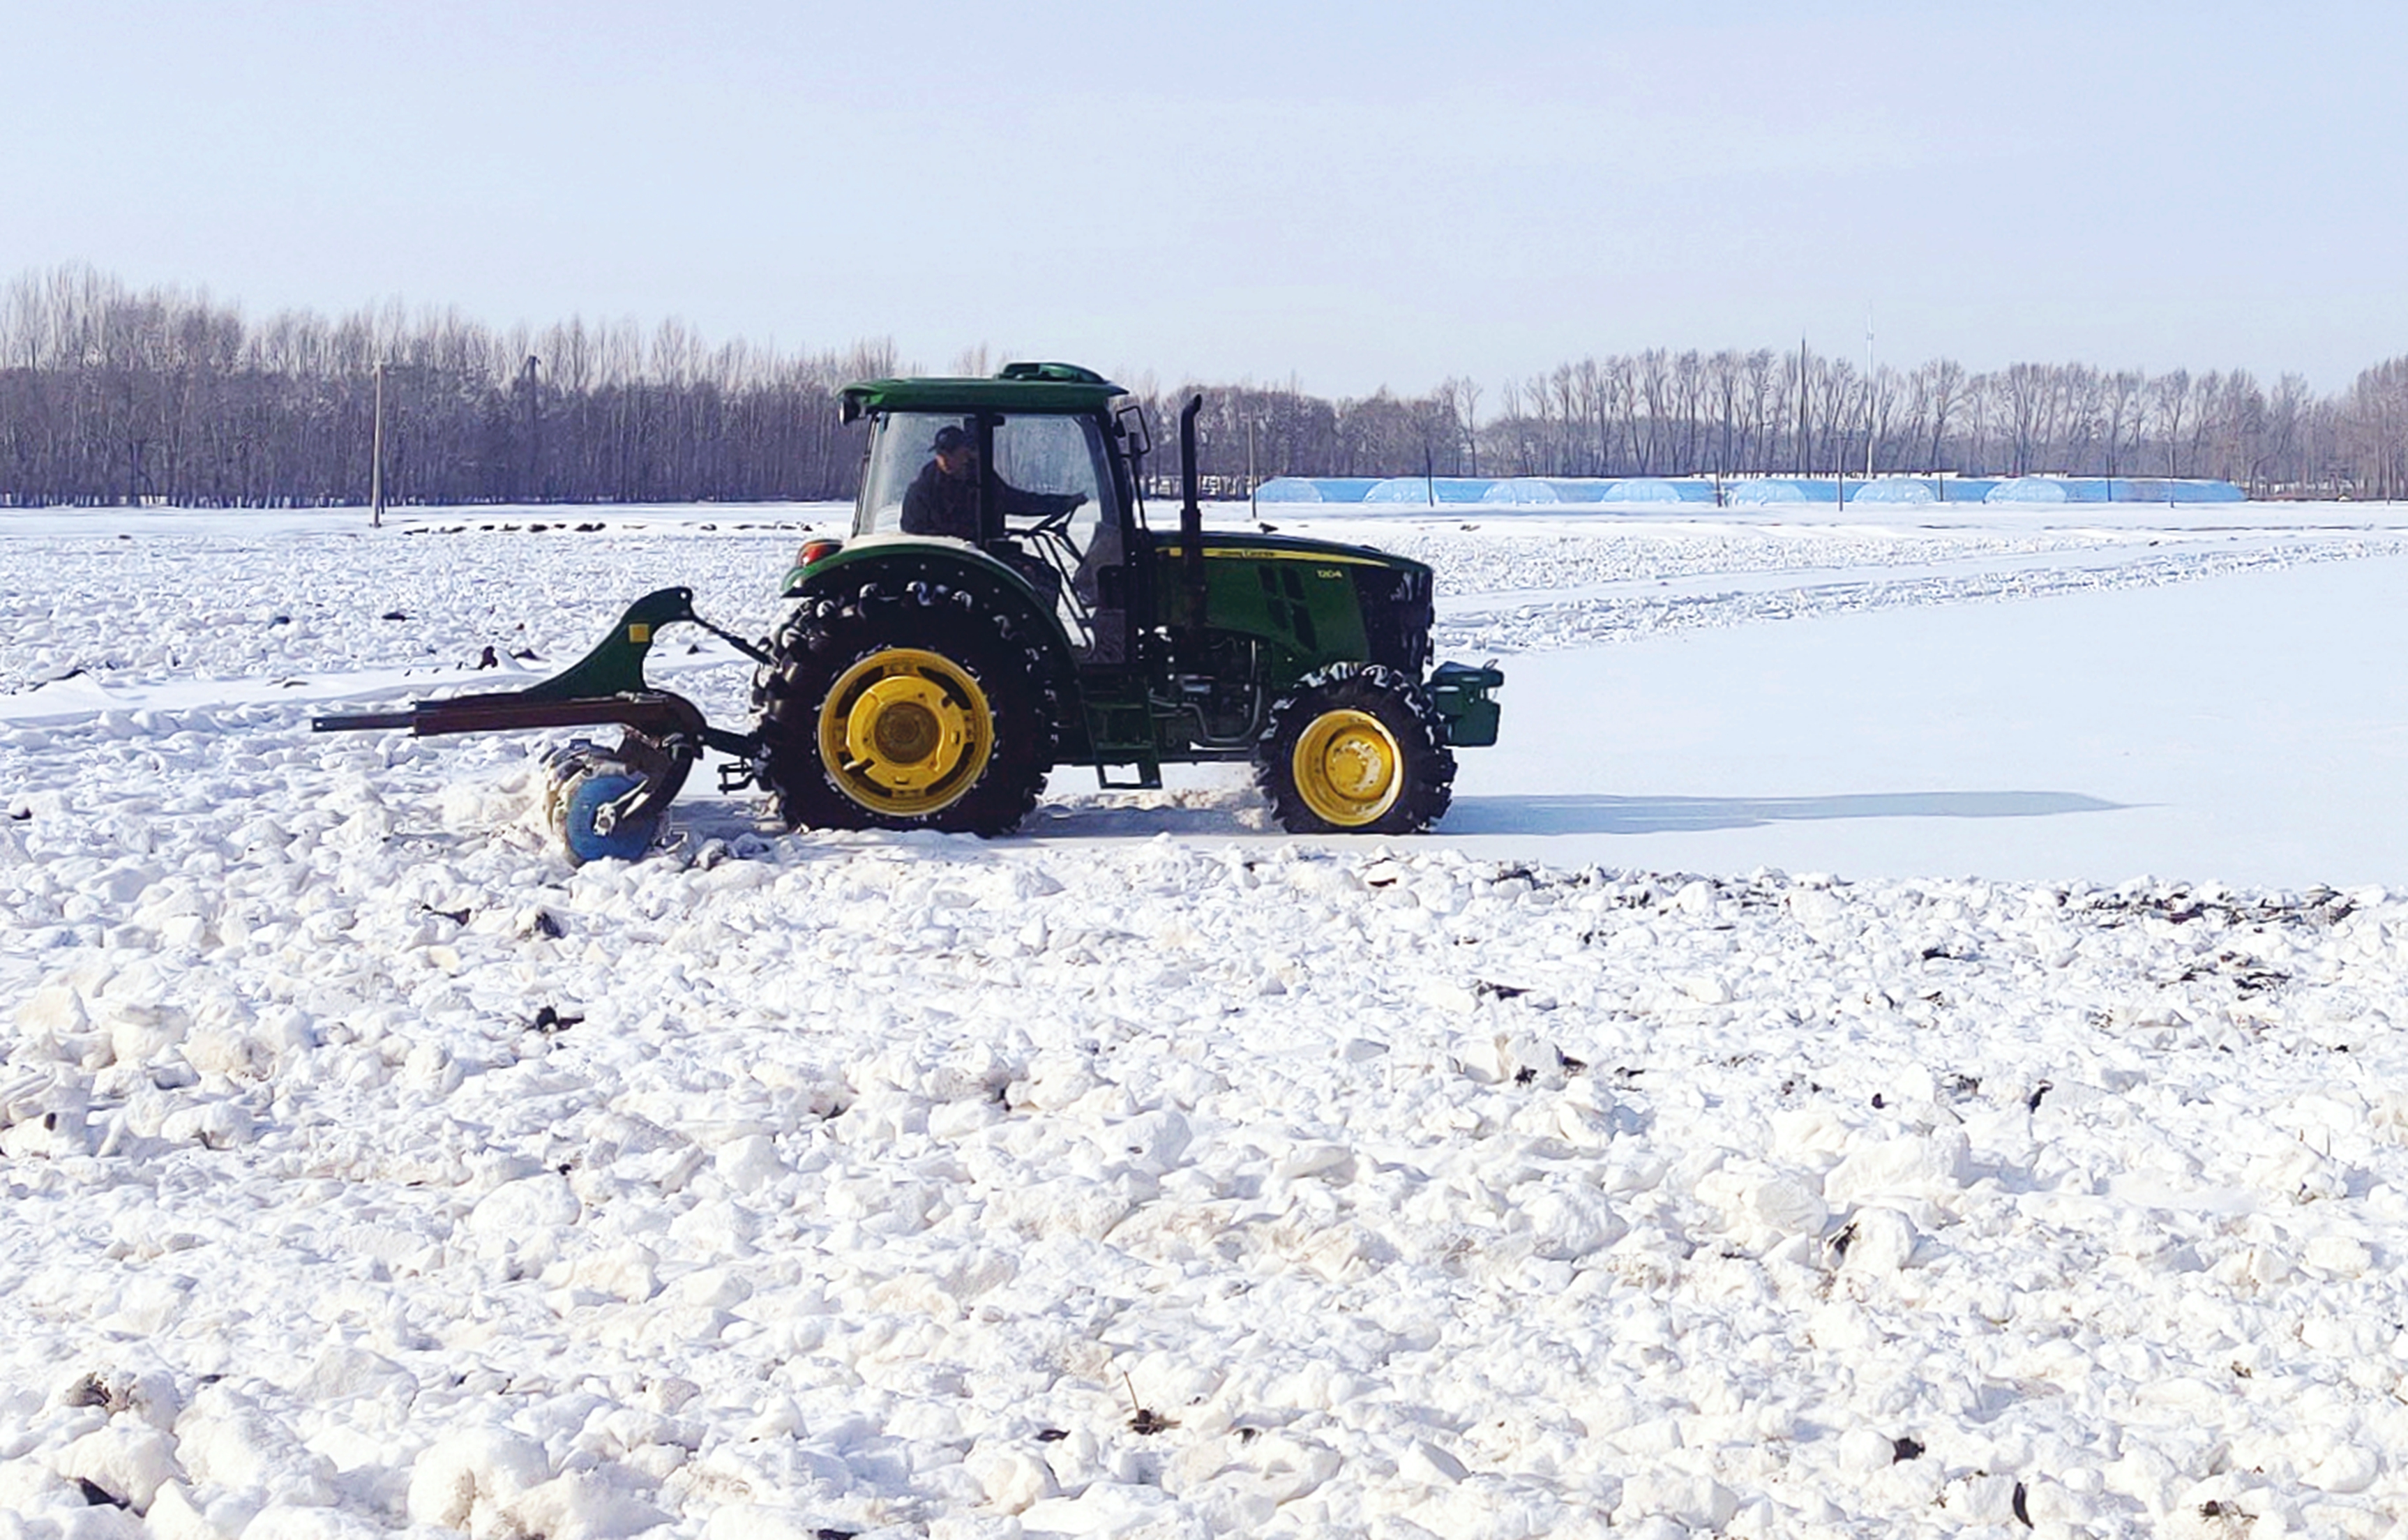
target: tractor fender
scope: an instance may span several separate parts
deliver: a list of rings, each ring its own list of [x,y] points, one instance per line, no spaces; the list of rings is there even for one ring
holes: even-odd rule
[[[916,599],[915,586],[941,585],[1011,624],[1016,633],[1040,648],[1067,702],[1075,699],[1075,670],[1070,641],[1048,598],[1013,568],[965,541],[887,536],[857,540],[803,570],[786,585],[784,596],[795,602],[797,616],[816,603],[838,601],[870,590],[875,598],[899,603]]]

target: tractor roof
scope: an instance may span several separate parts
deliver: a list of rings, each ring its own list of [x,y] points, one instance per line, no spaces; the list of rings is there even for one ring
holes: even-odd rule
[[[848,384],[839,393],[840,419],[849,423],[871,412],[913,411],[940,412],[1001,411],[1047,414],[1085,414],[1103,410],[1125,391],[1092,371],[1077,365],[1054,363],[1012,363],[993,378],[928,377],[873,379]]]

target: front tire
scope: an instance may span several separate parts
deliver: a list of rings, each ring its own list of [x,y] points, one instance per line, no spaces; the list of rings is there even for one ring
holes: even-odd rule
[[[1455,761],[1444,742],[1443,722],[1423,691],[1406,676],[1383,664],[1338,664],[1309,676],[1273,707],[1257,749],[1256,775],[1283,828],[1293,834],[1408,834],[1423,832],[1443,815],[1451,802]]]
[[[895,592],[873,579],[848,595],[806,600],[780,639],[779,655],[762,680],[763,771],[786,822],[792,827],[928,829],[991,835],[1010,832],[1033,807],[1054,758],[1059,703],[1042,651],[1023,637],[1014,623],[967,592],[933,582],[912,581]]]

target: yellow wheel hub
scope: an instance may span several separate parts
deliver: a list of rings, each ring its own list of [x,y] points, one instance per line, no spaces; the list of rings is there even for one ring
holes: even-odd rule
[[[1315,816],[1339,828],[1355,828],[1374,822],[1393,806],[1402,790],[1404,753],[1396,734],[1376,716],[1357,709],[1343,708],[1327,711],[1313,720],[1298,737],[1292,758],[1295,785],[1306,806]]]
[[[818,735],[822,758],[837,785],[858,804],[879,814],[906,817],[933,813],[952,805],[977,784],[994,746],[994,719],[987,698],[976,680],[961,666],[938,652],[899,648],[883,649],[855,662],[836,682],[822,704]]]

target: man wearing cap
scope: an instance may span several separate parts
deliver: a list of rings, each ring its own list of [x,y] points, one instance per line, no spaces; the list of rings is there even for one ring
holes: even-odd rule
[[[900,527],[906,534],[949,536],[975,542],[980,538],[977,441],[962,427],[949,424],[937,431],[932,446],[932,458],[906,491],[900,516]],[[1071,511],[1086,500],[1082,493],[1033,493],[997,481],[994,490],[999,512],[1006,516],[1040,516]]]
[[[950,536],[973,541],[979,538],[976,443],[961,426],[948,425],[938,431],[932,448],[932,458],[906,491],[901,514],[901,528],[906,534]]]

